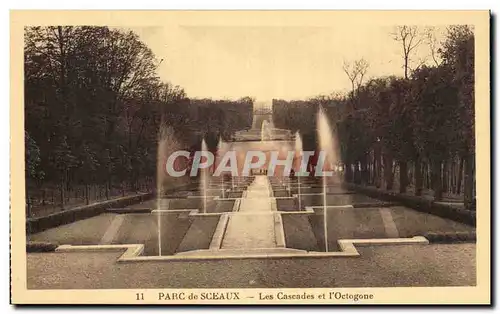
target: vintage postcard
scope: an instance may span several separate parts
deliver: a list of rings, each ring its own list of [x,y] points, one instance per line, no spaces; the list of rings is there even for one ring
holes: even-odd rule
[[[24,304],[490,304],[490,11],[11,11],[11,303]]]

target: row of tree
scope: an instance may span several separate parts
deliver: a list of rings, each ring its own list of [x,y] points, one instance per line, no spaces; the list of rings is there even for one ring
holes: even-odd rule
[[[435,200],[441,200],[444,192],[459,194],[463,191],[464,203],[469,208],[474,208],[475,161],[474,106],[474,35],[470,26],[449,26],[444,40],[439,48],[432,46],[433,65],[421,64],[411,70],[411,53],[422,41],[415,27],[400,26],[394,34],[394,39],[402,43],[404,76],[379,77],[363,81],[368,65],[363,59],[349,64],[344,64],[344,69],[353,86],[349,94],[337,94],[316,97],[307,101],[295,101],[273,100],[274,121],[277,127],[298,130],[315,144],[315,118],[319,105],[324,108],[338,137],[340,158],[345,165],[345,180],[352,182],[382,186],[389,190],[394,188],[396,173],[398,177],[399,192],[406,193],[409,186],[413,186],[415,195],[421,195],[424,188],[432,188]]]
[[[184,149],[199,145],[203,136],[207,137],[211,146],[220,137],[228,139],[235,130],[250,126],[251,122],[253,99],[248,97],[236,100],[189,99],[183,88],[161,81],[156,72],[162,60],[158,61],[152,52],[134,32],[104,27],[79,27],[56,26],[52,27],[26,27],[25,32],[25,121],[26,177],[29,205],[46,202],[46,189],[58,190],[56,205],[63,206],[69,199],[69,193],[77,187],[85,187],[81,196],[89,202],[89,188],[94,185],[103,186],[106,198],[116,184],[123,190],[137,190],[144,181],[153,187],[156,176],[158,132],[162,126],[167,126]]]

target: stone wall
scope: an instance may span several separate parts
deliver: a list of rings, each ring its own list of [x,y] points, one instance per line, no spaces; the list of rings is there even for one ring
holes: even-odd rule
[[[154,196],[152,193],[139,194],[141,195],[128,196],[102,202],[96,204],[86,205],[66,210],[43,217],[33,218],[26,219],[26,232],[29,234],[40,232],[47,229],[74,222],[83,219],[89,218],[100,214],[111,208],[125,207],[130,205],[136,203],[150,199]]]

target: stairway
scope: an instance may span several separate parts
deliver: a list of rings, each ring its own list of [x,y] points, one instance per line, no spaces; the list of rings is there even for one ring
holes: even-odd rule
[[[226,230],[223,239],[221,249],[239,249],[276,248],[276,244],[274,224],[274,213],[271,206],[270,189],[268,176],[258,175],[247,190],[246,197],[241,199],[241,203],[238,212],[234,213],[230,216]]]
[[[176,255],[187,256],[207,256],[205,257],[214,256],[243,256],[241,257],[252,255],[250,256],[261,255],[269,255],[267,256],[290,254],[290,255],[297,254],[304,254],[308,252],[304,250],[293,249],[289,248],[253,248],[251,249],[231,249],[209,250],[195,250],[183,252],[176,253]]]

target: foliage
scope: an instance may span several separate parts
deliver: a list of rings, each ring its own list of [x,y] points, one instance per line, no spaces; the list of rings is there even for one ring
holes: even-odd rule
[[[72,184],[110,184],[127,182],[133,188],[138,179],[155,178],[158,141],[158,133],[163,125],[172,129],[181,146],[188,148],[200,142],[202,136],[228,139],[235,130],[245,128],[251,124],[253,99],[247,96],[235,101],[227,100],[189,99],[182,88],[160,80],[156,73],[159,63],[152,52],[134,32],[104,27],[86,26],[25,27],[25,85],[26,157],[27,181],[40,180],[47,184],[58,185],[64,190]]]
[[[423,42],[415,27],[404,26],[398,27],[393,37],[402,43],[405,77],[385,77],[373,78],[361,85],[354,87],[348,98],[342,95],[323,96],[305,101],[294,101],[274,100],[274,122],[278,127],[298,130],[303,134],[312,132],[315,125],[313,120],[318,110],[318,105],[328,108],[327,113],[330,117],[331,125],[335,125],[342,159],[345,164],[367,167],[371,157],[371,166],[379,168],[375,171],[379,176],[382,171],[381,156],[387,162],[383,170],[390,182],[392,174],[392,160],[396,160],[406,176],[406,163],[410,162],[419,167],[422,162],[433,165],[433,181],[441,176],[441,166],[448,160],[474,155],[474,35],[472,29],[467,25],[449,26],[447,36],[437,52],[442,62],[437,62],[437,56],[433,56],[435,66],[420,65],[412,70],[409,65],[412,51]],[[351,71],[344,65],[345,70],[352,82]],[[415,172],[417,177],[421,175],[421,170],[417,167]],[[470,177],[473,176],[473,167],[469,167]],[[437,45],[433,41],[433,52]]]

